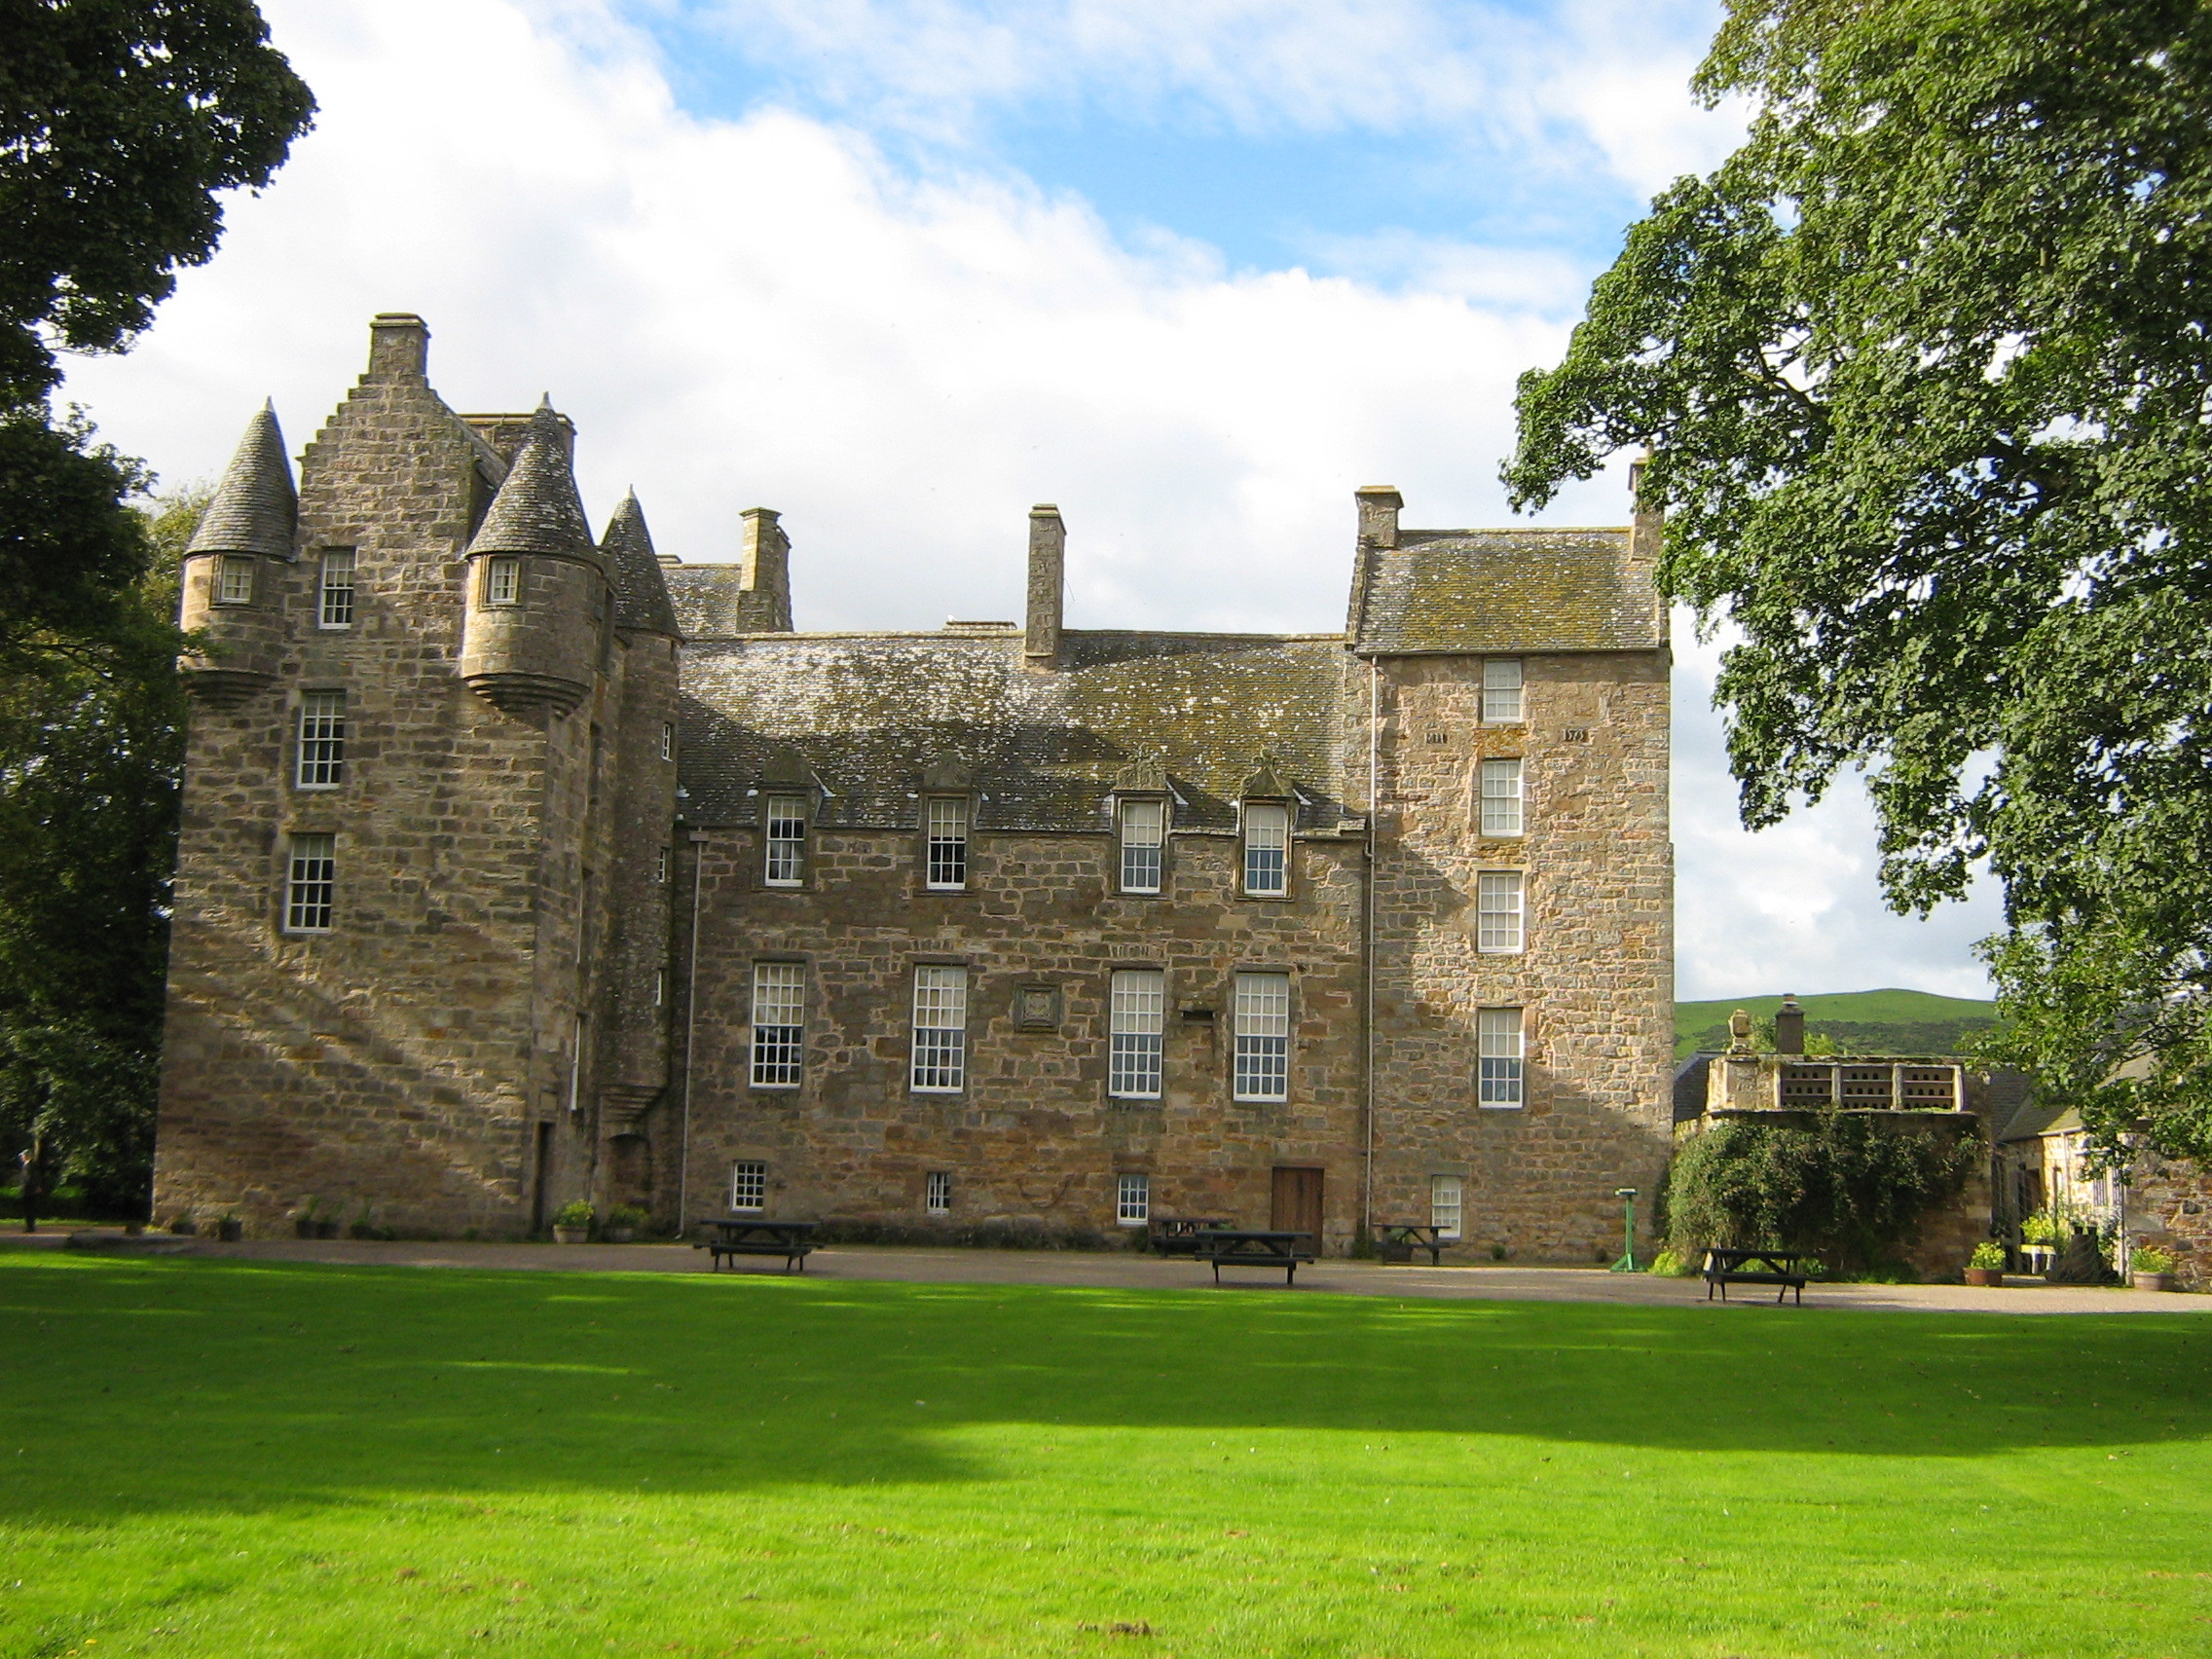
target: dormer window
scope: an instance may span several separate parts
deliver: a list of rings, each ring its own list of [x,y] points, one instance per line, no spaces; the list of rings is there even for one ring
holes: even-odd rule
[[[1484,661],[1482,701],[1483,719],[1486,723],[1517,723],[1523,720],[1523,661],[1518,658],[1491,658]]]
[[[1120,891],[1125,894],[1156,895],[1161,891],[1162,861],[1166,816],[1166,801],[1157,798],[1139,798],[1121,801],[1119,809]]]
[[[803,883],[806,826],[806,798],[794,795],[769,796],[765,809],[765,859],[764,879],[767,885],[777,887],[797,887]]]
[[[1247,801],[1243,808],[1243,890],[1247,896],[1279,898],[1287,895],[1287,851],[1290,828],[1290,807],[1280,802]]]
[[[926,804],[926,886],[933,891],[957,891],[965,888],[968,868],[969,830],[969,802],[963,797],[931,797]]]
[[[255,559],[246,556],[223,555],[217,560],[214,602],[219,605],[249,605],[253,603],[255,592]]]
[[[508,607],[520,604],[521,574],[521,561],[517,557],[499,556],[487,559],[484,579],[484,603],[488,606]]]

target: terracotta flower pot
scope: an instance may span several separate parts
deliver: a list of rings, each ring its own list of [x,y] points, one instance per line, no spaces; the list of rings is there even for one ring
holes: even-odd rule
[[[588,1240],[589,1233],[588,1227],[572,1227],[555,1226],[552,1230],[554,1238],[557,1243],[565,1245],[584,1243]]]
[[[1965,1281],[1968,1285],[1993,1288],[2002,1287],[2005,1277],[2003,1269],[1975,1268],[1965,1269]]]
[[[2146,1291],[2171,1291],[2176,1288],[2173,1272],[2132,1272],[2130,1277],[2133,1288]]]

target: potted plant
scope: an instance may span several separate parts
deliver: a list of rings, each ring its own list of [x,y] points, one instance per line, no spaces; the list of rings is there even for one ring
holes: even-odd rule
[[[595,1215],[594,1206],[587,1200],[579,1198],[563,1205],[553,1217],[552,1227],[555,1242],[562,1244],[579,1244],[587,1241]]]
[[[227,1211],[217,1221],[217,1235],[220,1240],[226,1242],[240,1241],[242,1237],[242,1221],[236,1213]]]
[[[649,1218],[646,1211],[635,1204],[622,1203],[611,1206],[602,1222],[601,1236],[603,1241],[613,1243],[627,1243],[633,1241],[639,1230],[647,1224]]]
[[[2131,1251],[2129,1263],[2131,1284],[2137,1290],[2169,1291],[2175,1289],[2174,1272],[2175,1259],[2171,1252],[2156,1245],[2139,1244]]]
[[[2003,1245],[1993,1240],[1985,1240],[1974,1247],[1965,1272],[1965,1281],[1970,1285],[1988,1287],[2002,1287],[2006,1263],[2006,1253]]]
[[[2024,1218],[2020,1227],[2022,1242],[2021,1252],[2031,1272],[2042,1273],[2047,1272],[2060,1240],[2060,1230],[2057,1218],[2047,1211],[2038,1211]]]
[[[373,1213],[370,1205],[364,1200],[358,1215],[347,1230],[350,1236],[355,1239],[372,1240],[378,1237],[379,1234],[373,1219]]]
[[[319,1198],[312,1195],[295,1217],[295,1235],[303,1240],[316,1237],[320,1214]]]

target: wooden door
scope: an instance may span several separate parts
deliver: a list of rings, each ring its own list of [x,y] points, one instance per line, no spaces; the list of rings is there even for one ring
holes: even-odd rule
[[[1316,1168],[1275,1167],[1272,1172],[1272,1230],[1301,1232],[1309,1235],[1308,1247],[1318,1250],[1322,1235],[1323,1204],[1323,1171]]]

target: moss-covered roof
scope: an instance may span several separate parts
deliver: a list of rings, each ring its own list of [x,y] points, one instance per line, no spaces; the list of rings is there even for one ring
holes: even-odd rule
[[[663,575],[680,629],[686,639],[721,639],[745,632],[741,614],[744,594],[742,567],[735,564],[682,564],[663,567]]]
[[[290,464],[273,404],[267,404],[252,420],[196,529],[187,550],[191,553],[241,553],[289,560],[294,556],[297,499]]]
[[[675,635],[680,632],[655,551],[635,492],[628,493],[609,521],[601,542],[601,552],[615,582],[615,623],[620,629]]]
[[[1301,830],[1331,831],[1346,822],[1346,700],[1354,666],[1340,636],[1240,636],[1071,631],[1063,635],[1062,667],[1050,673],[1026,669],[1019,631],[986,633],[761,635],[686,643],[683,663],[682,813],[691,824],[729,825],[755,822],[760,779],[782,752],[797,751],[827,793],[819,810],[825,825],[913,828],[925,768],[951,759],[972,771],[980,829],[1103,830],[1117,775],[1139,760],[1160,756],[1182,828],[1230,830],[1241,782],[1269,756],[1278,777],[1299,792]]]
[[[1352,611],[1358,651],[1377,654],[1476,654],[1552,651],[1649,649],[1666,644],[1665,612],[1647,570],[1632,560],[1629,530],[1402,531],[1395,547],[1377,549],[1365,563]]]

